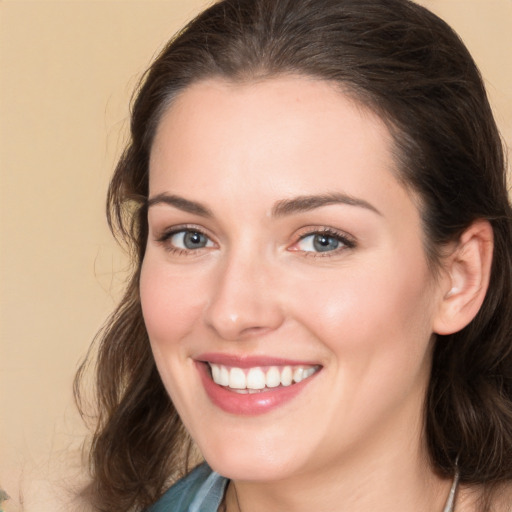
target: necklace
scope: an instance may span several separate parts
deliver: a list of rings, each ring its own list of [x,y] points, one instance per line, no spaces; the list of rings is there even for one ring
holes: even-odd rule
[[[458,469],[455,473],[453,481],[449,493],[446,503],[443,509],[443,512],[455,512],[455,503],[456,493],[458,488],[460,476]],[[233,486],[233,489],[238,510],[238,512],[242,512],[236,487],[235,483],[231,482]],[[224,502],[223,512],[226,512],[226,505]]]
[[[459,482],[460,476],[458,469],[456,469],[452,485],[449,493],[447,501],[443,510],[443,512],[455,512],[455,499],[458,486]]]
[[[236,488],[236,486],[233,481],[233,487],[235,495],[235,497],[238,509],[238,512],[242,512],[240,505],[238,496]]]

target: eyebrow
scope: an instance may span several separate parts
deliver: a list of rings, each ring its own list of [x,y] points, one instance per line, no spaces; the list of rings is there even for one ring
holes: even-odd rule
[[[273,217],[280,217],[308,211],[325,206],[336,204],[341,204],[363,208],[382,216],[380,211],[367,201],[344,194],[338,193],[328,193],[330,194],[312,195],[306,195],[278,201],[274,204],[271,213]],[[183,211],[203,217],[210,218],[214,216],[211,210],[199,202],[192,201],[179,196],[162,193],[148,199],[147,204],[148,209],[154,205],[165,204],[174,207]]]
[[[176,208],[186,212],[200,216],[209,218],[213,217],[212,211],[200,203],[186,199],[180,196],[174,195],[170,195],[166,193],[162,193],[148,199],[147,204],[148,209],[154,205],[165,204]]]
[[[341,204],[359,207],[367,209],[379,215],[382,215],[380,211],[371,204],[366,201],[349,195],[338,193],[330,193],[328,194],[299,196],[294,198],[278,201],[274,206],[272,210],[272,216],[277,217],[308,211],[325,206],[335,204]]]

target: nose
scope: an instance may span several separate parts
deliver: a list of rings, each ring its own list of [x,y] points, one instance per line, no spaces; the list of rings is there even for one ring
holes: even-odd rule
[[[219,264],[204,315],[207,326],[215,331],[218,336],[226,340],[236,341],[256,335],[263,335],[276,329],[283,323],[284,315],[278,296],[277,282],[274,276],[275,272],[271,264],[253,255],[246,255],[233,255],[226,261]]]

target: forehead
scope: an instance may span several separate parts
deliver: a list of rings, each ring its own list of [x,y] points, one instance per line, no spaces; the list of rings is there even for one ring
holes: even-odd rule
[[[163,114],[157,127],[157,135],[165,124],[188,121],[195,122],[200,116],[203,123],[209,117],[216,117],[217,128],[227,122],[234,123],[240,120],[241,115],[252,122],[269,122],[276,123],[278,114],[282,123],[300,121],[299,116],[309,115],[312,121],[314,117],[323,117],[327,122],[332,115],[343,109],[345,116],[350,111],[354,115],[352,121],[357,117],[366,118],[366,125],[375,124],[386,138],[390,136],[386,125],[370,106],[364,103],[354,92],[344,88],[338,83],[300,75],[277,75],[279,76],[259,80],[233,81],[219,77],[202,80],[193,83],[177,94]]]
[[[259,205],[293,196],[338,192],[363,199],[380,211],[410,209],[411,197],[403,185],[398,181],[393,150],[393,139],[386,125],[380,117],[329,82],[301,77],[287,76],[256,82],[234,83],[219,79],[207,80],[193,84],[182,92],[163,115],[156,133],[150,157],[150,195],[166,192],[183,195],[208,204],[217,201],[232,202],[232,211],[251,205]]]
[[[392,139],[387,128],[380,118],[367,108],[339,90],[334,84],[324,81],[292,76],[245,83],[235,83],[219,79],[212,79],[199,82],[188,87],[176,98],[160,120],[151,151],[151,168],[154,169],[156,160],[163,158],[176,162],[180,157],[187,157],[190,166],[195,159],[215,157],[233,161],[243,156],[243,161],[237,166],[248,174],[248,164],[252,162],[263,170],[263,161],[269,157],[286,158],[288,162],[303,158],[305,150],[313,151],[318,161],[317,167],[322,165],[322,160],[337,150],[344,153],[341,157],[346,162],[371,145],[373,158],[379,158],[390,167],[395,166],[391,154]],[[350,146],[355,150],[350,152],[344,151]]]

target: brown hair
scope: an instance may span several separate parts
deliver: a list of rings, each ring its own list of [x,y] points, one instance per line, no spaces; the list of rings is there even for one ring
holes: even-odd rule
[[[458,237],[475,219],[488,219],[493,226],[495,245],[491,280],[486,299],[476,318],[461,332],[437,338],[430,383],[425,405],[426,437],[432,465],[441,474],[452,475],[457,459],[462,482],[492,486],[512,479],[512,219],[506,186],[504,152],[479,73],[465,46],[447,24],[427,10],[407,0],[223,0],[203,12],[169,43],[146,73],[133,105],[130,142],[117,166],[108,191],[108,219],[113,232],[126,241],[133,251],[134,271],[122,301],[99,337],[96,389],[99,418],[91,449],[93,480],[90,490],[99,510],[122,511],[146,507],[161,494],[168,480],[185,471],[190,443],[179,418],[161,382],[154,363],[142,317],[138,289],[140,267],[143,260],[147,234],[148,161],[154,134],[161,116],[175,96],[195,81],[217,76],[236,81],[259,79],[286,73],[299,74],[332,81],[384,118],[393,134],[399,179],[419,195],[428,257],[434,269],[439,261],[439,248]],[[75,382],[78,396],[82,369]]]

